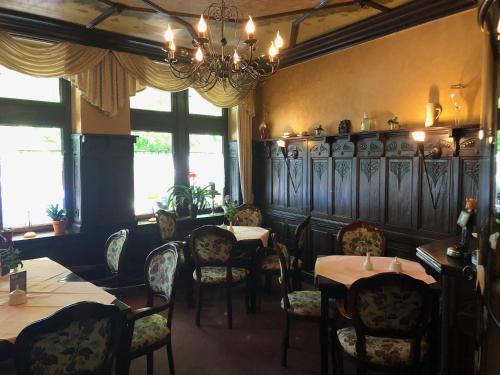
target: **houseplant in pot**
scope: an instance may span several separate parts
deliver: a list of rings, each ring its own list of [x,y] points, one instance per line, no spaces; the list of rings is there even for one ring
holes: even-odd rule
[[[231,196],[227,195],[224,198],[222,205],[227,221],[228,219],[229,225],[229,230],[232,231],[233,229],[232,224],[237,212],[237,206],[235,202],[231,199]]]
[[[64,235],[66,227],[66,210],[59,207],[58,203],[54,205],[49,205],[46,211],[47,215],[51,218],[55,235]]]
[[[0,230],[0,243],[1,245],[2,241],[4,242],[6,246],[9,246],[11,243],[12,245],[13,236],[13,232],[14,232],[13,228],[8,227],[4,227],[4,228]]]

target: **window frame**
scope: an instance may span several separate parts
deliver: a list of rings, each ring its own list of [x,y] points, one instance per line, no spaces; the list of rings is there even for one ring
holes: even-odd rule
[[[70,226],[73,221],[73,205],[72,198],[73,190],[72,177],[73,173],[72,166],[71,117],[71,86],[69,82],[59,77],[59,89],[61,101],[59,103],[30,100],[6,98],[0,97],[0,124],[7,126],[24,126],[57,128],[61,129],[62,142],[63,168],[64,207],[68,213],[67,219]],[[45,225],[30,226],[30,229],[40,231],[52,229],[50,222]],[[2,206],[1,183],[0,185],[0,228],[3,228],[3,217]],[[20,231],[27,230],[27,227],[16,227],[15,230]]]
[[[224,183],[223,192],[229,191],[229,156],[228,133],[228,110],[223,108],[221,117],[208,116],[202,115],[190,115],[188,111],[188,89],[180,92],[172,93],[172,112],[165,112],[136,109],[130,109],[131,125],[131,130],[137,131],[172,132],[172,145],[175,173],[174,183],[177,185],[181,184],[188,185],[189,181],[187,175],[189,171],[189,134],[198,134],[219,135],[223,137],[224,177]],[[136,217],[140,219],[152,218],[152,214],[146,216],[142,214]]]

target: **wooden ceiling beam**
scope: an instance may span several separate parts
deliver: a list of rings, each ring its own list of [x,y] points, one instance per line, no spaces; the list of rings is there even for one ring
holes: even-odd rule
[[[87,24],[86,27],[88,29],[92,29],[107,19],[111,16],[116,13],[121,13],[124,8],[124,6],[120,4],[114,4],[111,6]]]
[[[368,6],[378,10],[382,12],[387,12],[393,10],[379,3],[372,0],[360,0],[358,1],[361,7],[362,6]]]
[[[310,9],[295,20],[293,21],[291,29],[289,46],[294,47],[297,43],[298,34],[300,25],[303,21],[312,16],[317,10],[321,9],[327,5],[331,0],[320,0],[314,7]]]

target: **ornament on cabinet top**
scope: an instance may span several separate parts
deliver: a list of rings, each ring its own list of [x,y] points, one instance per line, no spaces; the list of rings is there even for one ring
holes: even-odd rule
[[[338,132],[341,134],[345,134],[350,132],[351,126],[351,121],[347,119],[343,119],[345,120],[340,121],[338,128]]]

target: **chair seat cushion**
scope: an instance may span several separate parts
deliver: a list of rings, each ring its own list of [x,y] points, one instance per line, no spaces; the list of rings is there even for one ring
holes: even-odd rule
[[[313,317],[318,318],[321,316],[321,291],[316,291],[303,290],[301,291],[294,291],[288,294],[288,298],[290,302],[290,313],[301,316]],[[281,307],[284,308],[284,303],[282,299],[281,303]]]
[[[226,267],[220,267],[206,266],[208,267],[201,267],[201,283],[215,284],[226,283],[227,269]],[[232,267],[232,279],[233,283],[239,282],[247,277],[249,272],[246,268]],[[196,281],[196,270],[193,273],[193,277]]]
[[[131,353],[139,350],[165,339],[169,336],[170,332],[168,327],[166,318],[159,314],[153,314],[139,319],[135,322],[131,345]]]
[[[410,360],[410,356],[411,340],[403,339],[387,338],[370,336],[366,336],[366,357],[367,361],[373,364],[389,366],[394,367],[411,365]],[[337,335],[342,348],[349,356],[356,357],[356,333],[354,327],[347,327],[338,330]],[[428,345],[424,337],[421,346],[421,358],[427,353]]]
[[[262,262],[261,269],[264,271],[274,271],[279,272],[280,270],[279,257],[275,254],[265,256]],[[291,255],[290,259],[292,267],[292,269],[295,261],[295,257]],[[298,269],[302,268],[302,261],[298,259],[297,263]]]

